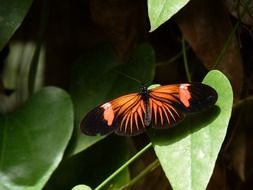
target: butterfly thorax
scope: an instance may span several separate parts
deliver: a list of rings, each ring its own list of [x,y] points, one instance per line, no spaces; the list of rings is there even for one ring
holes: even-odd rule
[[[140,94],[143,100],[143,101],[147,103],[149,98],[149,91],[147,87],[143,85],[140,87]]]

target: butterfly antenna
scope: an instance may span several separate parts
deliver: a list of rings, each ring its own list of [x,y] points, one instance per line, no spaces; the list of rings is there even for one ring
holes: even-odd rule
[[[139,84],[143,84],[142,83],[141,81],[137,79],[122,72],[117,70],[115,70],[113,71],[124,76],[139,83]]]

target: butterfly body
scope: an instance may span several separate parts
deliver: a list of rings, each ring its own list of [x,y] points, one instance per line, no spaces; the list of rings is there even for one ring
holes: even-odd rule
[[[144,112],[144,123],[146,127],[150,125],[151,121],[151,114],[149,104],[149,91],[147,87],[143,85],[142,85],[140,89],[140,93],[138,94],[140,94],[142,101],[143,99],[145,111]]]
[[[130,136],[139,134],[145,131],[146,128],[150,127],[164,129],[171,127],[175,125],[184,119],[185,115],[205,110],[211,107],[217,101],[217,94],[214,89],[206,85],[199,83],[187,83],[183,84],[178,84],[161,86],[150,89],[143,85],[141,87],[139,93],[133,93],[125,95],[100,105],[89,112],[82,121],[80,127],[82,132],[88,135],[107,134],[114,131],[117,134]]]

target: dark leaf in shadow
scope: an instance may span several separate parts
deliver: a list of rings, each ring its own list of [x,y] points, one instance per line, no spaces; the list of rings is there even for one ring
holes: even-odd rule
[[[215,68],[221,70],[230,80],[233,88],[235,100],[239,99],[241,93],[243,82],[243,70],[239,45],[235,35],[233,35],[230,42],[226,44],[232,32],[233,27],[229,18],[228,11],[224,5],[222,1],[214,0],[193,0],[183,8],[180,12],[176,17],[176,20],[183,35],[196,54],[201,60],[205,66],[209,69],[214,69],[214,66],[217,65]],[[222,49],[227,45],[225,52],[222,52]],[[218,60],[218,63],[215,62]]]

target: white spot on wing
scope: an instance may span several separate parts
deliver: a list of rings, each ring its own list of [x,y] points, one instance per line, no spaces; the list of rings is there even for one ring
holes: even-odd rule
[[[110,108],[112,106],[110,102],[108,102],[104,104],[100,107],[102,107],[106,110]]]
[[[113,105],[109,102],[107,102],[103,104],[102,107],[106,109],[107,108],[112,106]]]
[[[189,88],[187,87],[191,85],[189,84],[180,84],[180,87],[179,88],[183,90],[187,90]]]

